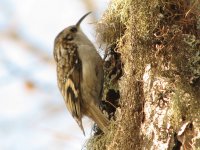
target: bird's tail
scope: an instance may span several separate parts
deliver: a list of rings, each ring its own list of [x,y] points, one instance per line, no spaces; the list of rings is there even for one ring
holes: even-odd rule
[[[95,104],[90,104],[88,108],[87,107],[87,112],[86,112],[89,117],[93,120],[104,133],[106,133],[108,130],[109,121],[106,117]]]

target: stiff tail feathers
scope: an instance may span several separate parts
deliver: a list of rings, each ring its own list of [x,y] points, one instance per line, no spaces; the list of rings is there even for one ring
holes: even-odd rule
[[[85,131],[82,124],[82,119],[79,119],[75,118],[75,119],[82,131],[85,137]]]
[[[88,109],[87,113],[90,118],[91,116],[91,118],[98,126],[105,134],[108,130],[109,121],[106,117],[101,111],[95,104],[90,104],[88,108]]]

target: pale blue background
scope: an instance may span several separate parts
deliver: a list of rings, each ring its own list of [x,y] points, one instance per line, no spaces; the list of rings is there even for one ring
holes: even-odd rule
[[[78,126],[66,109],[62,98],[57,88],[55,66],[52,54],[54,38],[61,30],[67,26],[75,23],[85,13],[92,10],[93,14],[83,21],[82,27],[91,40],[95,43],[95,33],[93,29],[93,23],[99,19],[109,3],[109,0],[91,0],[91,6],[86,5],[86,0],[0,0],[0,150],[80,150],[89,136],[91,131],[92,122],[84,119],[84,124],[87,136],[85,138]]]

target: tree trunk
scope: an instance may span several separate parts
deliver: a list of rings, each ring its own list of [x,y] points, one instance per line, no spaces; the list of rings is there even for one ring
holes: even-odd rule
[[[114,119],[111,123],[109,132],[105,134],[92,137],[87,146],[88,149],[97,150],[102,150],[106,149],[111,150],[141,150],[150,149],[155,150],[174,149],[186,149],[184,150],[197,149],[200,147],[200,56],[200,21],[199,17],[200,11],[200,2],[197,0],[178,0],[176,1],[170,0],[113,0],[102,18],[97,25],[97,34],[101,44],[108,45],[107,54],[110,48],[120,55],[112,65],[111,69],[115,68],[113,74],[106,79],[105,88],[105,95],[110,89],[119,90],[120,94],[120,106],[116,111]],[[120,69],[118,61],[120,58],[120,63],[123,71],[119,78],[118,74]],[[112,48],[108,47],[112,44]]]

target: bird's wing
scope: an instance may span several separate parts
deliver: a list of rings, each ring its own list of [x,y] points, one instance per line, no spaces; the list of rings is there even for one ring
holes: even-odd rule
[[[60,83],[59,87],[61,91],[65,101],[65,103],[68,109],[84,133],[84,130],[82,124],[82,120],[81,105],[82,101],[81,96],[80,83],[82,79],[82,65],[81,61],[78,56],[77,47],[78,49],[77,45],[71,43],[69,44],[65,44],[65,43],[60,47],[60,51],[62,59],[59,59],[61,62],[58,61],[57,65],[58,69],[60,69],[62,70],[60,74],[58,72],[58,83]]]

